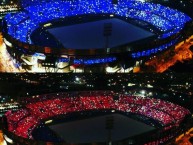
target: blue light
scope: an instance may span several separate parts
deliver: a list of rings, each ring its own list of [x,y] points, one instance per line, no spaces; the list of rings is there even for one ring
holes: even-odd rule
[[[79,64],[83,64],[84,60],[82,59],[75,59],[74,62],[74,64],[81,65]]]
[[[69,58],[60,58],[59,57],[58,62],[69,62]]]
[[[131,57],[134,58],[138,58],[146,56],[151,56],[149,55],[155,54],[164,50],[173,45],[177,42],[178,39],[174,39],[176,40],[173,40],[170,42],[162,45],[156,48],[149,49],[141,52],[135,52],[131,54]],[[141,54],[143,55],[138,55]]]
[[[90,65],[97,64],[110,63],[116,61],[116,57],[107,57],[103,58],[100,58],[86,59],[87,58],[83,59],[74,59],[74,64],[75,64],[82,65],[80,64],[85,65]]]

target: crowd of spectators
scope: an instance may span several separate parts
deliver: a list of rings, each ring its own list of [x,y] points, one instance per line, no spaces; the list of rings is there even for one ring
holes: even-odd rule
[[[129,113],[141,115],[150,118],[159,122],[163,127],[174,126],[178,126],[183,120],[190,112],[186,109],[180,106],[163,100],[145,97],[136,96],[120,94],[114,94],[114,92],[108,91],[95,91],[91,92],[76,92],[62,93],[41,95],[33,98],[23,100],[24,108],[17,111],[8,111],[5,115],[7,119],[8,129],[10,131],[21,137],[33,139],[32,135],[33,129],[37,126],[43,121],[51,119],[60,115],[64,116],[70,113],[77,112],[97,110],[108,110],[119,111],[127,114]]]
[[[124,0],[120,0],[121,6],[125,4],[127,7],[132,8],[133,11],[129,12],[130,17],[135,18],[146,21],[150,23],[160,29],[162,31],[167,32],[169,33],[164,33],[163,36],[166,37],[170,36],[175,33],[179,32],[183,27],[184,23],[185,23],[190,20],[190,18],[181,12],[180,12],[177,10],[172,9],[168,7],[163,6],[159,4],[154,4],[146,2],[134,1],[129,0],[125,1]],[[133,14],[134,13],[136,14]]]
[[[30,37],[32,32],[38,28],[41,28],[42,24],[50,22],[53,20],[74,16],[92,14],[113,14],[115,18],[116,16],[121,17],[138,20],[145,22],[157,28],[160,32],[159,39],[167,38],[181,31],[186,23],[192,19],[183,13],[173,9],[157,4],[150,3],[131,0],[118,0],[118,4],[113,4],[111,0],[99,1],[101,0],[74,0],[70,1],[58,0],[57,1],[51,0],[44,0],[40,1],[34,0],[28,0],[26,1],[22,1],[23,9],[15,14],[7,14],[5,17],[6,25],[7,29],[7,33],[16,39],[24,43],[33,44]],[[130,56],[134,58],[146,57],[155,54],[164,50],[173,45],[177,43],[177,38],[171,41],[154,48],[147,49],[143,51],[133,52]],[[116,61],[116,57],[105,57],[107,58],[84,59],[74,59],[73,64],[78,65],[88,65],[106,63],[110,63]],[[62,61],[69,62],[69,59],[62,59]]]
[[[39,24],[47,22],[54,19],[63,18],[70,16],[73,16],[87,14],[115,14],[115,15],[137,19],[147,22],[158,28],[160,31],[164,32],[162,38],[168,37],[175,33],[179,32],[187,21],[190,21],[190,17],[176,10],[163,6],[159,4],[155,4],[144,2],[129,0],[123,1],[119,0],[117,5],[112,4],[111,0],[99,1],[86,1],[82,0],[72,1],[68,1],[56,0],[58,1],[43,2],[39,2],[35,5],[29,6],[24,8],[24,10],[19,12],[15,14],[9,14],[4,18],[7,22],[8,29],[8,33],[15,38],[23,42],[30,43],[29,34],[39,26]]]

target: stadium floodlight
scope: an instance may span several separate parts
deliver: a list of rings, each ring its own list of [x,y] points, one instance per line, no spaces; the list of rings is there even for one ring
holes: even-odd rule
[[[146,93],[146,91],[144,90],[142,90],[141,89],[140,94],[145,95]]]
[[[52,26],[52,23],[48,23],[43,25],[45,26],[43,27],[47,27]]]
[[[80,78],[78,77],[75,78],[76,81],[80,81]]]

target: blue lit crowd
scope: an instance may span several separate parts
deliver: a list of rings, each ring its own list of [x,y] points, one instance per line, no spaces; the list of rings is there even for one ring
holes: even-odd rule
[[[159,122],[164,128],[169,129],[174,126],[178,126],[190,112],[186,109],[178,105],[165,101],[158,99],[143,97],[129,95],[119,94],[119,98],[115,100],[114,98],[115,94],[111,91],[94,91],[92,92],[80,92],[62,93],[48,94],[36,96],[32,98],[28,98],[23,101],[24,105],[25,104],[23,108],[17,111],[8,111],[5,115],[7,119],[8,125],[8,130],[14,133],[19,136],[26,138],[30,138],[33,139],[32,135],[33,129],[41,123],[41,122],[59,115],[66,115],[70,113],[77,112],[93,110],[113,110],[128,113],[138,114],[146,117],[151,118]]]
[[[75,2],[69,1],[64,1],[56,0],[58,1],[43,2],[36,5],[28,6],[22,11],[15,14],[7,14],[6,19],[8,26],[8,33],[15,38],[23,42],[29,42],[29,34],[38,27],[40,23],[45,23],[51,20],[59,18],[64,18],[68,16],[73,16],[85,14],[115,14],[115,15],[137,19],[147,22],[158,28],[160,31],[164,32],[162,36],[163,38],[170,36],[175,33],[181,30],[186,22],[190,21],[190,17],[187,16],[181,12],[167,7],[165,7],[159,4],[154,4],[150,3],[131,0],[119,0],[118,5],[112,5],[111,0],[99,1],[95,1],[91,0],[87,1],[83,0],[73,1]]]
[[[44,24],[52,20],[62,18],[87,14],[113,14],[116,18],[116,16],[120,16],[126,18],[135,19],[147,22],[157,28],[161,32],[158,38],[161,39],[169,37],[181,31],[186,23],[192,19],[183,13],[177,10],[172,9],[168,7],[163,6],[159,4],[155,4],[146,2],[142,2],[133,0],[118,0],[118,4],[113,4],[111,0],[75,0],[69,1],[59,0],[39,1],[35,0],[31,1],[29,0],[27,1],[23,1],[24,9],[16,14],[9,14],[4,17],[7,23],[8,30],[8,34],[14,38],[20,41],[25,43],[32,44],[30,37],[31,33],[41,25],[39,24]],[[164,50],[168,47],[175,44],[177,41],[172,41],[157,48],[153,48],[145,51],[133,53],[131,56],[133,58],[139,58],[145,56],[149,56],[158,52]],[[78,59],[73,63],[78,64],[86,64],[106,63],[115,61],[116,58],[109,57],[111,58],[107,58],[92,60],[87,60],[90,62],[86,62],[80,59]]]

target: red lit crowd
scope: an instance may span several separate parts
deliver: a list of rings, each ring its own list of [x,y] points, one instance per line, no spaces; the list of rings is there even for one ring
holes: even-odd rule
[[[31,134],[33,130],[37,125],[43,121],[47,120],[59,115],[64,115],[70,113],[83,111],[94,110],[105,110],[105,109],[131,113],[139,114],[153,119],[160,122],[164,126],[175,126],[179,124],[190,112],[186,109],[180,106],[163,100],[145,97],[136,96],[119,94],[115,100],[116,95],[110,91],[95,91],[93,92],[81,92],[61,93],[53,94],[41,95],[35,98],[25,99],[25,104],[23,108],[15,112],[9,111],[5,114],[7,120],[8,126],[8,130],[21,137],[33,139]]]

